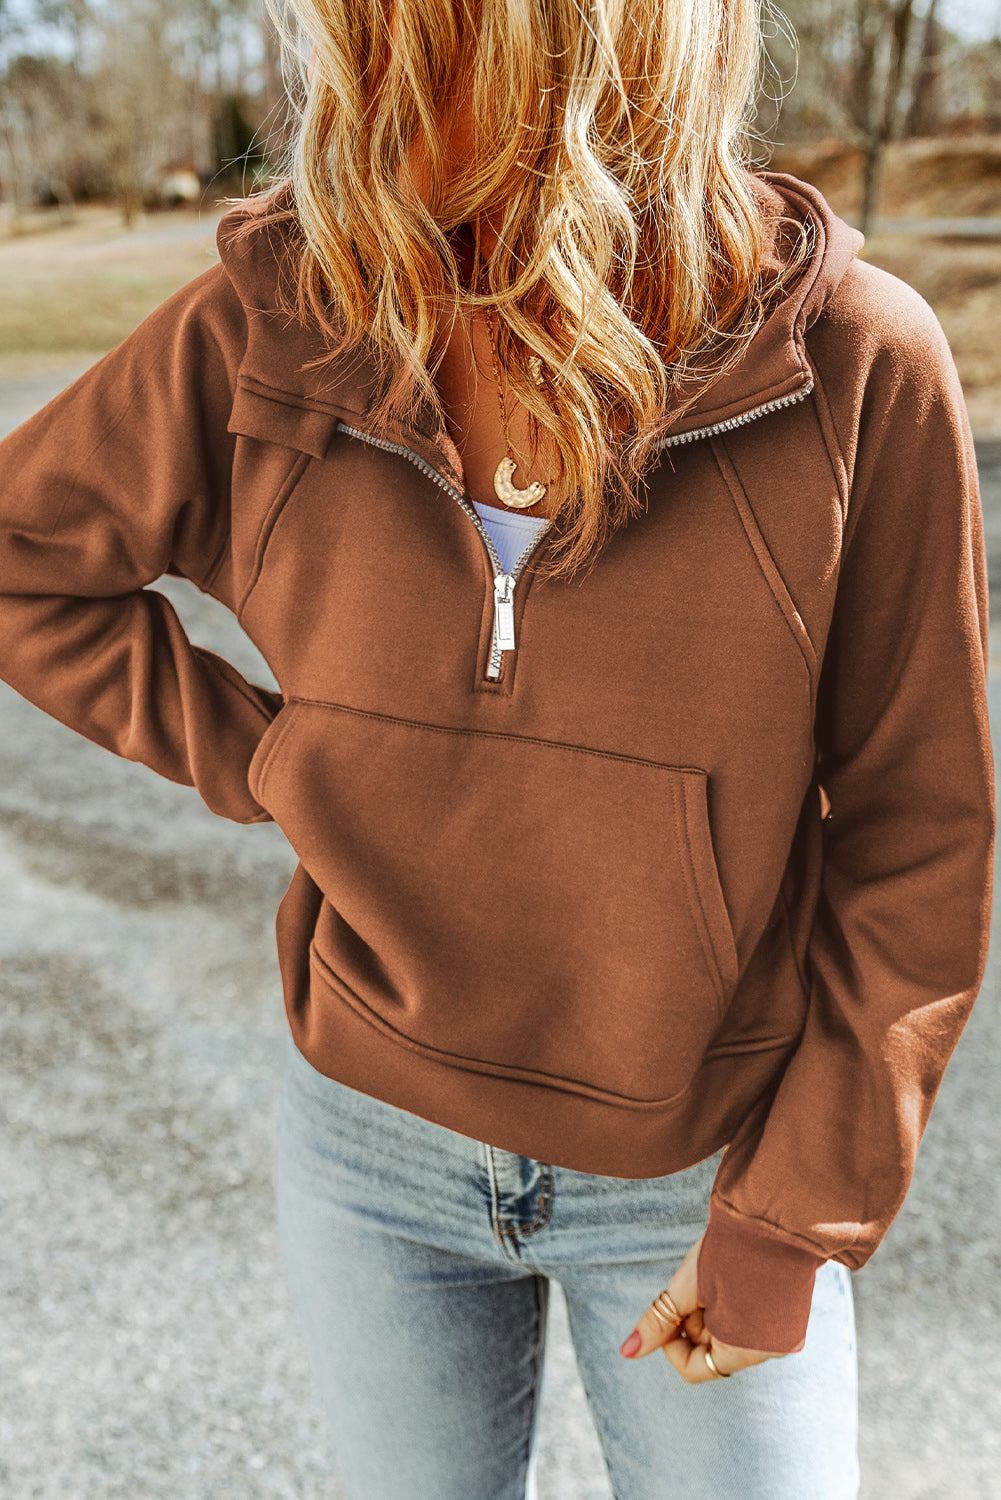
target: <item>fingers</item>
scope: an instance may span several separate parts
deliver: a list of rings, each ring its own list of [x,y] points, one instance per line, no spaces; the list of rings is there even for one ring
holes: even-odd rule
[[[677,1315],[671,1312],[666,1296],[662,1293],[657,1302],[646,1310],[639,1320],[634,1330],[621,1346],[621,1353],[631,1358],[638,1359],[676,1338],[685,1321],[679,1311]]]
[[[697,1266],[699,1250],[704,1236],[701,1237],[692,1245],[672,1278],[668,1288],[673,1299],[681,1312],[686,1316],[702,1309],[698,1299],[697,1276]]]
[[[687,1383],[698,1384],[725,1378],[734,1372],[734,1361],[721,1354],[719,1346],[712,1343],[707,1336],[703,1343],[692,1343],[685,1339],[678,1339],[667,1345],[664,1351],[669,1361]],[[713,1359],[719,1373],[714,1372],[708,1364],[706,1355],[711,1346]]]
[[[621,1347],[621,1352],[628,1357],[640,1358],[678,1338],[688,1319],[696,1319],[695,1332],[701,1330],[701,1310],[697,1301],[696,1266],[700,1240],[691,1248],[666,1288],[643,1313],[634,1330]]]
[[[708,1337],[705,1328],[702,1308],[699,1307],[685,1319],[683,1326],[683,1332],[692,1344],[703,1343]]]
[[[698,1300],[697,1265],[701,1237],[690,1249],[667,1286],[646,1309],[630,1336],[621,1344],[620,1353],[636,1360],[661,1348],[671,1364],[688,1383],[697,1384],[729,1377],[738,1371],[777,1356],[725,1344],[712,1338],[705,1325],[702,1307]]]
[[[697,1384],[725,1378],[772,1358],[783,1357],[753,1350],[744,1349],[722,1343],[711,1337],[705,1327],[698,1342],[681,1337],[665,1345],[664,1352],[670,1363],[688,1383]],[[707,1358],[707,1352],[711,1357],[715,1371]]]

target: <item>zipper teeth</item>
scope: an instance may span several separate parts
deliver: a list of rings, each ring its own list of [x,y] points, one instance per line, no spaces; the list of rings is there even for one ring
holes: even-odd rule
[[[395,452],[407,457],[438,485],[452,495],[471,518],[487,547],[496,575],[502,572],[499,557],[489,535],[475,510],[467,501],[462,492],[448,482],[440,472],[417,453],[403,445],[390,442],[338,420],[337,428],[385,450]],[[805,385],[798,390],[721,421],[662,439],[654,446],[661,448],[688,443],[716,433],[736,428],[769,413],[805,399],[815,389],[812,374]],[[517,578],[548,523],[517,560],[513,576]]]
[[[495,580],[505,574],[494,543],[475,509],[466,499],[465,495],[453,485],[429,462],[408,447],[373,435],[340,420],[336,423],[337,429],[379,448],[405,457],[442,489],[453,497],[474,524],[486,548]],[[552,523],[547,520],[521,553],[509,575],[516,584],[529,558]],[[500,675],[502,655],[494,632],[487,670],[487,679],[496,680]]]
[[[453,485],[431,464],[420,455],[405,446],[373,435],[339,420],[336,428],[382,449],[400,454],[408,458],[423,472],[456,500],[473,522],[484,542],[490,557],[495,578],[505,573],[495,546],[474,506],[468,503],[463,493]],[[547,520],[545,527],[541,528],[524,549],[510,575],[516,583],[532,552],[551,523]]]
[[[479,515],[462,492],[449,482],[434,465],[405,445],[391,442],[339,420],[336,428],[379,448],[405,457],[441,488],[455,499],[475,526],[487,550],[495,580],[504,574],[497,550]],[[798,390],[725,420],[660,440],[655,446],[661,448],[688,443],[712,434],[736,428],[768,413],[805,399],[813,390],[814,383],[812,374],[806,384]],[[522,551],[510,575],[515,585],[531,555],[552,523],[548,520]],[[487,672],[489,679],[495,679],[500,675],[502,653],[498,648],[495,631]]]
[[[527,562],[544,535],[551,525],[551,521],[547,519],[544,526],[540,527],[536,533],[528,543],[516,562],[511,576],[516,582],[520,576]]]
[[[497,551],[477,512],[466,500],[465,496],[453,485],[431,464],[420,455],[405,446],[375,436],[363,430],[355,428],[342,421],[337,421],[337,428],[379,448],[405,456],[427,476],[453,497],[471,519],[486,546],[495,578],[504,572]]]
[[[758,417],[804,399],[811,393],[814,387],[814,381],[812,375],[806,384],[798,390],[722,421],[677,435],[665,438],[655,445],[659,448],[691,442],[706,436],[741,426]]]

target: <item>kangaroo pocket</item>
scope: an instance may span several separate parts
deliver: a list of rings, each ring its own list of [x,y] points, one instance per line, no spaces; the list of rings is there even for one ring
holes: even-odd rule
[[[704,771],[507,734],[448,729],[293,698],[269,728],[249,769],[253,794],[271,812],[325,898],[310,952],[315,978],[384,1032],[459,1066],[525,1078],[579,1091],[649,1102],[671,1098],[687,1085],[737,983],[737,956],[715,862]]]

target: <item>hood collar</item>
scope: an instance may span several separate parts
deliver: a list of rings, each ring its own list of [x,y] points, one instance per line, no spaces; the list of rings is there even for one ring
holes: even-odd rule
[[[295,419],[307,434],[306,449],[322,453],[337,418],[366,431],[378,384],[377,363],[371,344],[366,341],[331,367],[303,368],[327,348],[319,332],[278,311],[276,298],[281,277],[288,288],[292,262],[283,225],[270,225],[237,241],[230,237],[233,226],[260,211],[252,206],[231,209],[218,223],[216,240],[222,262],[248,316],[248,342],[238,375],[238,385],[260,412],[262,399],[286,408],[277,424],[287,432],[295,407],[307,415]],[[772,309],[735,368],[700,392],[691,406],[666,430],[665,437],[680,436],[704,426],[724,422],[804,388],[813,380],[803,335],[835,291],[848,266],[864,244],[863,234],[836,215],[817,188],[786,173],[749,173],[750,184],[765,206],[767,241],[764,267],[768,281],[785,262],[790,243],[790,227],[777,222],[782,218],[812,219],[814,233],[812,255],[784,298]],[[453,443],[433,428],[433,415],[428,405],[419,410],[414,426],[388,436],[403,436],[439,466],[442,455],[460,475]],[[291,204],[291,188],[285,184],[279,202]]]

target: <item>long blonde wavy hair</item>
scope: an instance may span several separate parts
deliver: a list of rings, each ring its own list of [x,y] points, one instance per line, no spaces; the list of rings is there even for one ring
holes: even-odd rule
[[[539,573],[568,577],[592,562],[611,533],[645,508],[642,486],[664,430],[703,388],[737,363],[765,316],[810,254],[810,234],[800,220],[784,269],[765,286],[761,274],[766,242],[761,205],[748,181],[754,110],[765,66],[761,10],[772,0],[264,0],[281,38],[292,121],[278,179],[263,193],[226,200],[233,207],[255,206],[239,233],[289,219],[295,262],[282,310],[321,329],[326,347],[310,367],[337,360],[364,340],[376,356],[382,377],[374,422],[406,421],[425,398],[445,423],[434,381],[436,337],[443,309],[493,310],[507,384],[528,410],[533,459],[540,425],[551,434],[564,493],[550,559]],[[455,99],[471,76],[476,153],[458,182],[443,172],[450,117],[442,102]],[[498,242],[484,262],[476,234],[476,273],[468,286],[462,282],[454,232],[490,214]],[[407,173],[413,142],[421,142],[429,168],[430,188],[422,200]]]

